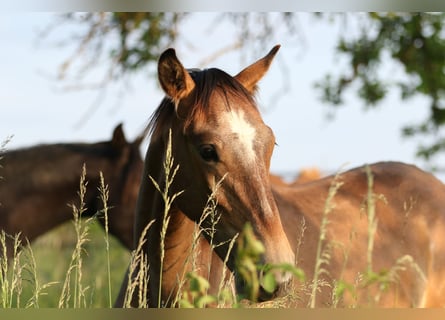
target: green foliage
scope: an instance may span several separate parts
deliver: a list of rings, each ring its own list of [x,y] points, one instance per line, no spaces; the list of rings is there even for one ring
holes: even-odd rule
[[[200,276],[194,271],[188,273],[186,277],[189,282],[189,288],[183,292],[182,297],[179,302],[179,306],[185,308],[199,308],[222,305],[222,306],[241,307],[240,300],[247,299],[253,302],[257,302],[260,291],[260,288],[271,294],[277,289],[277,283],[275,277],[277,273],[288,273],[292,275],[299,281],[304,281],[304,272],[300,269],[288,263],[274,264],[261,264],[261,257],[265,253],[265,249],[263,245],[255,236],[251,225],[248,222],[237,239],[237,245],[235,268],[237,275],[240,276],[243,282],[243,292],[239,292],[235,298],[231,296],[228,286],[220,291],[216,296],[208,293],[210,286],[208,280]]]
[[[280,272],[283,273],[290,273],[300,281],[304,281],[304,272],[293,265],[285,263],[279,264],[270,264],[262,265],[261,258],[265,251],[263,244],[256,238],[251,225],[248,222],[244,227],[242,232],[239,237],[237,242],[238,243],[235,262],[236,273],[243,279],[244,288],[244,292],[240,293],[240,298],[247,298],[251,301],[257,301],[260,292],[260,288],[271,294],[276,290],[277,286],[275,275]]]
[[[63,78],[77,59],[83,64],[78,74],[82,77],[96,68],[99,57],[105,58],[108,65],[108,71],[105,77],[104,82],[120,79],[124,74],[139,70],[151,62],[155,62],[164,49],[175,40],[177,35],[176,26],[186,14],[169,12],[91,12],[89,13],[70,13],[62,16],[63,24],[74,24],[81,26],[80,30],[86,30],[81,34],[75,36],[76,48],[74,54],[66,59],[60,67],[59,77]]]
[[[111,51],[111,57],[117,60],[122,69],[127,70],[135,70],[140,68],[152,61],[156,61],[167,43],[175,39],[176,35],[176,31],[174,27],[181,17],[182,14],[161,12],[156,13],[146,12],[116,12],[112,13],[109,22],[110,26],[115,29],[119,36],[119,45]]]
[[[286,273],[290,274],[297,280],[301,282],[305,280],[305,274],[303,270],[299,268],[295,267],[295,265],[287,263],[280,263],[278,264],[268,264],[263,267],[260,271],[262,272],[261,283],[262,288],[268,293],[272,293],[276,290],[277,286],[275,275],[277,272],[282,273]]]
[[[260,281],[258,273],[258,269],[261,269],[259,264],[261,256],[265,251],[263,244],[258,240],[256,238],[253,232],[252,226],[250,224],[246,224],[238,240],[238,244],[235,263],[235,267],[238,273],[245,283],[245,294],[249,300],[256,301],[259,294],[260,286]]]
[[[417,95],[429,97],[430,116],[421,123],[407,126],[403,130],[403,134],[408,137],[415,135],[430,135],[435,137],[436,141],[429,145],[421,146],[418,150],[418,156],[428,159],[434,155],[445,150],[445,139],[437,135],[438,131],[445,123],[445,13],[369,13],[359,26],[360,30],[359,35],[351,39],[340,38],[337,48],[338,53],[349,58],[348,69],[333,80],[331,74],[327,76],[315,86],[321,91],[323,101],[336,105],[342,104],[345,92],[356,85],[358,89],[357,94],[367,106],[374,106],[381,102],[392,89],[399,89],[401,99],[405,100]],[[388,56],[403,68],[405,75],[401,80],[383,78],[380,72]]]
[[[179,302],[179,306],[182,308],[203,308],[215,303],[218,301],[217,297],[211,295],[207,292],[210,286],[209,282],[204,278],[193,272],[188,273],[186,277],[189,282],[189,290],[184,293],[182,298]]]

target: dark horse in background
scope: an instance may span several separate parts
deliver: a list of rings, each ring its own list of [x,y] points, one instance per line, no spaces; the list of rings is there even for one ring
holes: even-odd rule
[[[92,216],[104,208],[99,196],[100,172],[103,173],[105,184],[109,186],[108,216],[109,232],[118,239],[128,249],[133,249],[133,227],[135,206],[140,183],[143,164],[140,154],[139,147],[143,138],[139,137],[132,142],[127,142],[122,129],[122,125],[118,125],[114,130],[111,141],[106,141],[95,143],[83,143],[49,144],[8,151],[1,154],[0,183],[0,228],[10,235],[21,233],[21,239],[32,240],[64,222],[73,218],[73,211],[69,204],[79,207],[79,183],[84,163],[86,167],[87,192],[84,199],[86,210],[81,216]],[[98,220],[104,225],[104,219]],[[8,257],[12,251],[8,250]]]

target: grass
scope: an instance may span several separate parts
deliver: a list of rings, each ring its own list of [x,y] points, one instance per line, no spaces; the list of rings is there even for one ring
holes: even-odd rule
[[[100,189],[103,209],[99,214],[104,216],[105,228],[99,225],[96,217],[88,218],[81,217],[86,208],[83,199],[88,186],[83,169],[79,184],[80,207],[72,206],[73,220],[42,236],[32,243],[20,243],[18,236],[14,237],[13,256],[9,261],[0,257],[0,306],[4,308],[23,307],[85,308],[98,307],[111,307],[118,292],[127,267],[135,277],[129,278],[124,306],[130,306],[130,297],[137,293],[139,307],[148,307],[148,302],[145,298],[149,280],[147,259],[142,250],[144,240],[140,241],[137,249],[130,253],[108,233],[107,203],[109,191],[102,176]],[[272,293],[277,285],[273,276],[275,272],[291,272],[300,283],[305,278],[302,270],[290,265],[261,265],[259,257],[264,251],[264,246],[255,237],[250,226],[246,225],[242,233],[229,244],[230,249],[237,240],[239,249],[236,253],[236,265],[238,273],[246,282],[245,291],[235,296],[225,282],[220,283],[218,293],[214,295],[208,293],[209,285],[208,281],[194,272],[179,274],[178,284],[181,289],[171,303],[179,307],[280,307],[288,306],[298,298],[292,293],[279,299],[263,303],[255,303],[260,285]],[[375,214],[375,201],[383,198],[373,193],[373,176],[367,167],[368,185],[368,192],[365,205],[368,221],[367,267],[362,272],[365,280],[360,284],[351,284],[338,279],[332,291],[334,308],[348,290],[353,295],[359,286],[377,284],[383,293],[389,283],[396,281],[398,272],[409,266],[418,271],[421,276],[425,277],[415,262],[408,256],[401,257],[390,270],[384,273],[374,271],[372,261],[373,244],[377,225]],[[341,184],[337,175],[332,184],[326,199],[317,249],[314,275],[302,290],[310,292],[308,307],[316,307],[318,289],[325,284],[320,279],[327,271],[330,260],[329,243],[326,237],[326,231],[329,224],[329,214],[335,205],[334,198]],[[219,217],[216,211],[216,193],[222,181],[215,183],[214,190],[203,213],[202,227],[195,230],[194,239],[188,262],[196,260],[196,244],[203,231],[211,235],[215,232]],[[174,160],[169,151],[164,167],[166,174],[166,185],[163,190],[152,180],[163,197],[165,204],[161,242],[166,232],[169,221],[168,211],[175,198],[181,194],[169,195],[169,188],[179,167],[174,165]],[[0,233],[0,247],[3,257],[6,257],[6,234]],[[368,298],[373,303],[378,302],[379,292]],[[299,242],[304,242],[304,223],[301,227],[302,236]],[[210,240],[212,248],[221,245]],[[150,227],[149,223],[141,238]],[[211,220],[210,225],[203,222]],[[246,298],[253,302],[245,302]]]
[[[16,267],[15,273],[21,280],[21,284],[9,279],[9,283],[21,287],[20,298],[19,302],[15,297],[9,307],[38,307],[42,308],[77,307],[109,307],[109,292],[111,286],[111,298],[113,302],[118,291],[129,260],[130,254],[113,236],[109,238],[110,254],[109,262],[113,266],[109,275],[107,271],[107,257],[104,240],[104,232],[102,226],[96,221],[89,221],[88,240],[83,246],[82,253],[82,263],[81,267],[82,277],[76,279],[78,288],[82,287],[84,291],[78,292],[77,297],[84,296],[84,304],[76,302],[64,295],[64,304],[60,304],[64,285],[69,277],[71,281],[69,285],[73,287],[75,278],[67,276],[73,253],[77,245],[76,234],[73,225],[69,222],[60,226],[39,238],[12,260],[22,265],[21,273]],[[2,299],[11,300],[9,297],[14,293],[10,291],[1,293]],[[9,269],[7,275],[12,279],[13,270]]]
[[[166,155],[164,164],[165,180],[165,185],[162,191],[157,181],[150,176],[151,181],[162,196],[164,203],[164,211],[162,219],[162,225],[160,237],[161,239],[161,243],[160,247],[161,251],[160,256],[160,270],[163,270],[163,266],[165,254],[165,239],[170,219],[169,213],[172,205],[175,199],[181,195],[183,191],[170,195],[170,188],[179,169],[179,165],[174,166],[174,159],[172,155],[171,144],[171,130],[169,133],[168,145],[166,151]],[[161,308],[161,285],[159,287],[157,306]],[[163,273],[161,272],[159,276],[159,283],[163,283],[162,282]]]
[[[311,287],[312,287],[308,306],[313,309],[316,305],[316,300],[318,289],[320,285],[319,278],[322,274],[327,272],[323,267],[323,265],[328,265],[330,257],[328,248],[325,244],[327,233],[327,227],[329,223],[328,215],[332,210],[334,208],[334,204],[333,200],[338,190],[342,184],[339,180],[339,174],[334,179],[329,190],[324,209],[320,229],[320,233],[317,246],[316,255],[316,259],[314,270],[314,274]]]

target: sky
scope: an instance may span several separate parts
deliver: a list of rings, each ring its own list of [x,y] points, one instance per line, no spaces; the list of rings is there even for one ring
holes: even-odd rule
[[[333,121],[327,120],[327,112],[333,109],[320,101],[319,92],[314,89],[315,82],[321,80],[327,72],[334,73],[345,70],[347,61],[333,51],[339,34],[347,35],[356,32],[352,26],[346,29],[339,24],[331,24],[317,20],[311,14],[299,13],[300,32],[297,40],[283,33],[276,34],[265,51],[243,54],[234,50],[202,65],[208,58],[234,42],[234,27],[222,24],[212,28],[206,27],[217,17],[217,13],[195,13],[181,28],[182,37],[176,47],[178,57],[186,67],[217,67],[233,75],[249,64],[262,57],[276,44],[281,44],[281,48],[268,73],[259,85],[258,101],[265,122],[273,129],[278,144],[274,152],[271,171],[290,178],[302,168],[315,167],[327,174],[368,163],[391,160],[402,161],[424,167],[426,163],[415,157],[418,140],[403,139],[400,127],[427,118],[427,108],[417,108],[427,103],[424,98],[418,97],[409,102],[401,101],[396,93],[390,95],[379,108],[363,112],[363,103],[352,94],[346,95],[346,105],[337,111]],[[75,82],[57,80],[57,70],[61,63],[73,53],[73,42],[67,41],[74,30],[67,28],[58,30],[43,38],[41,32],[55,21],[55,13],[17,13],[12,14],[0,14],[0,38],[2,39],[0,85],[0,141],[12,137],[6,148],[15,149],[42,143],[75,142],[93,142],[110,139],[114,127],[122,122],[128,140],[134,139],[146,125],[149,117],[163,97],[152,67],[130,79],[129,86],[111,86],[99,100],[96,90],[69,90],[64,87]],[[388,63],[382,71],[384,75],[392,76],[401,74],[399,66]],[[57,44],[61,41],[68,42],[64,47]],[[142,147],[143,154],[147,146]]]

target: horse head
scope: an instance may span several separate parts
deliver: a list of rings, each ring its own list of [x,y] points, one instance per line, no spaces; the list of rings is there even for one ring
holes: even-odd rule
[[[242,231],[245,224],[250,223],[256,235],[265,247],[263,262],[267,264],[286,263],[294,263],[294,255],[283,228],[278,210],[271,189],[269,173],[271,158],[275,143],[274,133],[263,121],[255,101],[254,96],[257,84],[267,71],[280,46],[275,46],[266,56],[244,69],[233,77],[218,69],[210,69],[190,72],[184,68],[173,49],[166,50],[159,59],[158,68],[159,80],[166,96],[152,118],[152,144],[163,141],[164,151],[168,140],[171,139],[171,153],[175,162],[180,165],[172,187],[172,192],[183,192],[175,201],[176,207],[195,223],[200,222],[210,194],[219,186],[215,196],[219,221],[215,227],[215,232],[211,235],[213,243],[226,243],[215,248],[216,252],[223,260],[228,256],[227,266],[234,271],[235,259],[234,250],[230,251],[228,243]],[[284,274],[276,274],[279,283],[286,282],[289,276]],[[208,227],[209,219],[204,219],[204,226]]]

